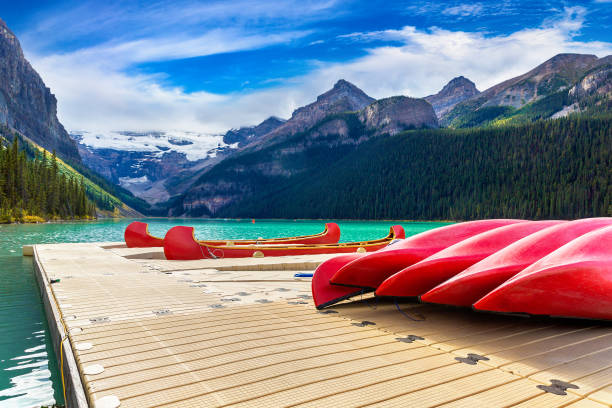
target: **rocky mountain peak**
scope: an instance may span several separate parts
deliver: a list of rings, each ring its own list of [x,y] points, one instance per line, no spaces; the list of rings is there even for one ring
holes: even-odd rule
[[[425,97],[425,99],[432,105],[437,116],[439,118],[451,110],[455,105],[480,93],[473,82],[463,76],[459,76],[454,78],[445,85],[439,93]]]
[[[445,85],[442,89],[437,95],[440,96],[451,96],[459,94],[467,94],[471,96],[480,93],[473,82],[463,76],[459,76],[454,78]]]
[[[57,102],[55,97],[46,86],[38,74],[24,57],[19,41],[8,27],[4,21],[0,20],[0,122],[20,132],[48,150],[56,150],[61,157],[80,160],[76,145],[57,118]]]
[[[239,143],[239,147],[242,147],[255,141],[274,130],[285,123],[287,121],[274,116],[270,116],[258,125],[247,127],[242,127],[238,129],[232,129],[227,132],[226,133],[223,138],[224,143],[229,144]]]
[[[361,110],[376,99],[370,97],[358,87],[351,83],[343,79],[339,79],[334,85],[332,89],[322,94],[317,97],[317,103],[333,103],[344,99],[347,105],[347,106],[351,108],[346,110]]]
[[[315,102],[297,109],[293,113],[291,118],[261,138],[261,143],[254,143],[260,147],[269,143],[278,141],[305,130],[309,128],[327,116],[338,113],[350,111],[359,111],[376,100],[369,96],[355,85],[341,78],[330,90],[318,96]]]

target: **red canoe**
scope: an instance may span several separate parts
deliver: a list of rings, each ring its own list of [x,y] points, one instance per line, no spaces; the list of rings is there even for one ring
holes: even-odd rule
[[[459,306],[469,306],[506,281],[530,265],[569,242],[587,233],[607,226],[612,225],[612,218],[591,218],[562,223],[532,234],[512,244],[475,264],[429,291],[420,297],[425,302],[447,304]]]
[[[323,308],[367,291],[371,291],[388,276],[428,256],[457,242],[482,232],[521,221],[517,220],[497,220],[493,219],[460,223],[433,229],[410,237],[373,253],[365,254],[353,254],[336,257],[321,264],[314,273],[312,284],[313,299],[318,309]],[[331,278],[336,276],[338,271],[342,271],[341,282],[349,283],[342,286],[330,283]]]
[[[163,247],[163,239],[158,237],[152,236],[148,231],[148,224],[143,222],[135,221],[128,225],[124,233],[124,239],[127,246],[131,248],[136,247]]]
[[[498,219],[492,219],[459,223],[429,230],[413,236],[384,249],[355,260],[341,267],[331,278],[331,283],[337,285],[343,285],[374,289],[378,287],[384,280],[395,273],[448,247],[473,236],[493,229],[525,221],[522,220]]]
[[[399,225],[392,226],[388,236],[381,239],[368,241],[318,245],[312,244],[287,244],[241,245],[207,245],[196,240],[194,236],[194,229],[190,227],[177,226],[170,229],[164,239],[164,252],[167,259],[174,260],[188,260],[208,258],[232,258],[301,255],[345,253],[358,252],[370,252],[383,248],[395,239],[401,239],[405,237],[403,228]]]
[[[383,282],[376,291],[376,295],[383,296],[412,297],[421,295],[467,268],[518,240],[543,229],[560,223],[562,221],[528,221],[502,227],[474,236],[447,248],[415,264],[398,272]]]
[[[314,303],[317,309],[321,309],[365,292],[362,288],[334,285],[330,285],[330,279],[336,272],[339,268],[356,259],[367,255],[363,253],[351,253],[349,254],[339,255],[320,264],[313,275],[311,287]]]
[[[198,242],[208,245],[227,245],[225,244],[240,245],[269,244],[333,244],[338,242],[340,238],[340,231],[339,226],[335,223],[326,223],[324,231],[318,234],[302,236],[252,240],[207,240]],[[163,239],[150,235],[148,231],[148,224],[136,221],[128,225],[124,234],[125,242],[128,247],[163,247]]]
[[[612,225],[588,233],[570,242],[527,268],[491,292],[474,304],[474,309],[499,312],[599,319],[612,319]]]

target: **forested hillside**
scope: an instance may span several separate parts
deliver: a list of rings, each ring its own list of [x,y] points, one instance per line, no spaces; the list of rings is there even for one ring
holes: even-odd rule
[[[48,158],[46,151],[41,152],[35,151],[33,159],[28,158],[27,151],[19,148],[19,139],[15,137],[11,145],[7,146],[0,145],[0,222],[24,222],[41,221],[49,219],[88,219],[95,218],[96,212],[95,205],[87,198],[84,180],[82,176],[78,179],[61,171],[55,154]]]
[[[11,175],[23,173],[11,173],[8,167],[1,177],[1,181],[3,188],[15,183],[22,183],[21,195],[5,192],[2,198],[13,197],[7,201],[0,203],[0,207],[4,209],[2,213],[2,222],[19,221],[27,220],[26,214],[36,215],[45,219],[62,219],[85,218],[98,215],[107,216],[141,216],[141,214],[125,204],[127,201],[132,207],[148,208],[147,204],[121,188],[113,185],[91,170],[76,162],[69,163],[55,156],[18,132],[0,124],[0,146],[8,153],[17,142],[19,158],[23,156],[25,161],[6,162],[5,166],[22,166],[24,172],[28,173],[27,167],[37,163],[38,167],[32,166],[33,180],[38,180],[43,184],[42,189],[51,189],[52,185],[43,170],[43,158],[47,166],[57,167],[60,183],[62,178],[76,182],[83,186],[86,198],[93,206],[93,213],[88,210],[85,214],[78,210],[71,203],[69,209],[58,209],[53,203],[48,206],[30,202],[34,200],[43,200],[49,197],[53,197],[55,193],[50,193],[40,197],[33,193],[29,194],[28,189],[39,189],[35,184],[28,187],[23,183],[29,183],[28,179],[15,180]]]
[[[573,218],[612,215],[612,116],[607,115],[599,117],[572,117],[564,119],[539,121],[531,124],[483,128],[423,130],[407,131],[392,137],[375,139],[360,146],[350,153],[331,163],[321,155],[320,160],[310,171],[290,178],[221,211],[218,215],[228,217],[394,219],[447,219],[460,220],[499,217],[542,218]]]

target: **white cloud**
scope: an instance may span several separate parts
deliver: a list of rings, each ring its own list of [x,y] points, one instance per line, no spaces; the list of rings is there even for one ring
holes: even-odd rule
[[[164,130],[177,129],[206,133],[218,133],[234,127],[255,124],[271,115],[288,117],[295,108],[310,102],[340,78],[349,80],[376,98],[400,94],[415,96],[423,96],[436,92],[453,77],[463,75],[471,79],[483,90],[501,81],[523,73],[558,53],[570,52],[595,54],[601,57],[612,53],[612,43],[595,41],[587,42],[577,40],[576,35],[584,23],[585,13],[582,7],[567,8],[559,15],[544,22],[541,27],[520,30],[510,34],[492,36],[476,32],[451,31],[438,28],[423,30],[408,26],[400,30],[387,30],[370,33],[355,33],[347,38],[356,41],[366,41],[374,38],[398,41],[401,45],[370,48],[365,56],[349,62],[313,64],[316,68],[305,76],[283,80],[279,87],[225,95],[203,92],[188,93],[181,89],[164,86],[164,78],[152,75],[135,75],[127,73],[123,67],[132,62],[171,56],[183,56],[229,49],[247,49],[277,42],[289,41],[301,34],[292,32],[272,37],[253,35],[230,31],[205,34],[220,41],[214,45],[183,39],[173,47],[173,40],[165,40],[157,48],[153,42],[115,44],[91,48],[70,54],[31,58],[34,66],[58,97],[60,118],[67,128],[98,131],[119,130]],[[101,63],[101,55],[108,60]]]
[[[477,3],[473,4],[462,4],[457,6],[449,7],[441,11],[443,14],[447,15],[464,17],[473,16],[478,16],[483,12],[483,8],[482,4]]]

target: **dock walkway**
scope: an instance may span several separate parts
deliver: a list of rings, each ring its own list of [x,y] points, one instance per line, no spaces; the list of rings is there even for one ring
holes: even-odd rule
[[[364,407],[501,407],[512,406],[573,407],[609,407],[612,403],[612,325],[600,322],[507,317],[431,305],[382,303],[369,296],[318,313],[312,304],[309,278],[294,278],[296,272],[310,272],[328,256],[313,256],[187,261],[166,261],[160,249],[129,249],[115,243],[34,245],[33,253],[42,292],[49,294],[47,313],[51,330],[58,345],[64,328],[69,332],[62,355],[69,408],[76,406],[111,407]],[[84,396],[79,399],[80,381]]]

